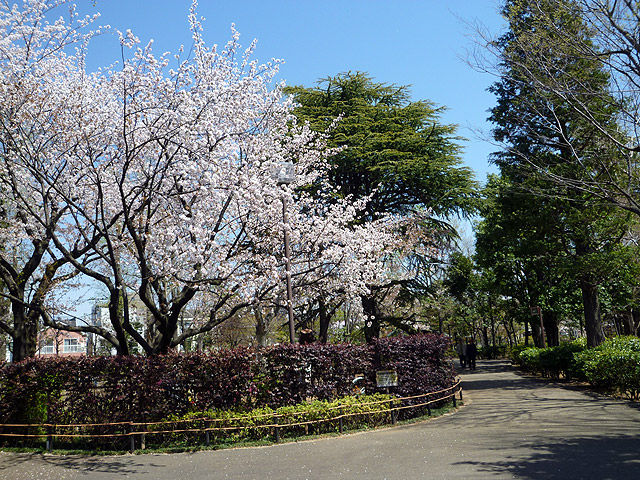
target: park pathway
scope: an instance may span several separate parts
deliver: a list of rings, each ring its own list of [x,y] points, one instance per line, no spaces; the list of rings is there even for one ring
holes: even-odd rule
[[[51,455],[0,454],[0,479],[15,480],[30,479],[107,480],[125,478],[146,480],[263,479],[267,480],[330,479],[404,480],[419,479],[540,479],[544,480],[601,479],[629,480],[640,479],[640,406],[590,393],[583,388],[527,377],[515,372],[505,361],[481,361],[476,371],[461,371],[466,405],[456,413],[417,424],[325,439],[266,447],[166,455],[127,455],[112,457],[67,457]]]

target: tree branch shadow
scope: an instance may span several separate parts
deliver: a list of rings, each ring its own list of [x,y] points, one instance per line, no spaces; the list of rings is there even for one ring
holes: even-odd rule
[[[533,454],[507,458],[499,462],[481,462],[475,461],[459,462],[460,465],[473,465],[478,472],[507,473],[518,479],[537,479],[558,480],[581,479],[615,480],[640,478],[640,436],[618,436],[584,437],[561,441],[526,444],[521,446],[527,451],[533,450]]]

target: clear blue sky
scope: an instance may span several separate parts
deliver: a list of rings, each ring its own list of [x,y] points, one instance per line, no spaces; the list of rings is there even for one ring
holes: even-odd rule
[[[496,34],[502,25],[497,0],[200,0],[198,11],[204,18],[204,38],[208,44],[225,44],[230,37],[230,27],[233,22],[241,35],[241,44],[246,47],[255,38],[259,40],[255,58],[262,63],[276,58],[285,60],[280,76],[289,84],[311,86],[317,79],[351,70],[367,72],[380,82],[410,85],[413,100],[429,100],[450,109],[443,116],[444,122],[459,124],[459,135],[469,139],[464,145],[463,161],[477,173],[477,179],[484,182],[487,172],[496,170],[488,164],[487,157],[496,148],[477,138],[476,129],[487,131],[490,127],[485,120],[495,98],[485,90],[493,80],[491,76],[474,71],[462,59],[472,45],[469,28],[464,21],[479,21]],[[191,46],[187,15],[192,0],[77,0],[80,13],[101,12],[100,22],[122,30],[131,29],[144,45],[150,39],[154,39],[154,51],[160,54],[166,51],[176,52],[180,45]],[[97,40],[90,53],[93,60],[89,66],[105,65],[119,59],[119,48],[116,37]]]

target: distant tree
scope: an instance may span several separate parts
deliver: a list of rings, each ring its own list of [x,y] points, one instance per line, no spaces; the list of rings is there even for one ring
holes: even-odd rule
[[[441,123],[440,116],[444,109],[428,101],[411,101],[409,87],[377,83],[364,72],[350,72],[320,80],[315,87],[286,87],[285,92],[291,95],[298,105],[294,112],[301,121],[308,121],[314,130],[323,132],[330,128],[328,146],[345,148],[330,158],[329,183],[339,188],[340,195],[368,199],[363,220],[380,216],[385,213],[402,214],[418,209],[430,209],[433,214],[444,217],[454,214],[465,215],[475,208],[475,184],[472,171],[461,163],[459,140],[455,126]]]
[[[564,212],[547,197],[534,195],[530,192],[512,185],[506,177],[491,176],[485,190],[486,202],[482,210],[482,219],[476,226],[476,248],[475,259],[484,276],[488,276],[493,284],[491,288],[495,295],[514,300],[512,315],[525,326],[527,332],[531,326],[535,345],[542,345],[540,324],[537,318],[530,317],[530,307],[541,306],[547,345],[558,344],[560,320],[566,315],[575,297],[572,292],[576,289],[575,263],[565,247],[570,244],[570,239],[565,241],[560,219]]]

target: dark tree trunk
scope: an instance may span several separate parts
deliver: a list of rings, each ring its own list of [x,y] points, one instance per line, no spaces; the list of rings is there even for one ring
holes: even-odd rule
[[[38,315],[26,315],[22,312],[18,313],[14,312],[14,318],[17,326],[12,336],[13,344],[13,362],[18,362],[35,356],[37,349],[37,335],[38,327],[37,325]],[[23,311],[23,306],[19,308]]]
[[[109,299],[108,310],[111,324],[113,328],[118,344],[113,346],[116,346],[117,355],[123,355],[121,356],[129,355],[129,347],[123,326],[124,318],[124,306],[121,295],[119,290],[114,288],[110,293]]]
[[[379,317],[377,309],[377,305],[374,296],[362,296],[361,298],[365,319],[364,330],[366,342],[371,343],[380,337],[380,330]]]
[[[544,311],[543,314],[543,321],[546,337],[548,347],[557,346],[559,345],[559,328],[557,316],[556,312],[548,311]]]
[[[599,302],[598,287],[592,279],[590,275],[586,274],[581,277],[580,282],[580,287],[582,292],[584,311],[585,327],[588,347],[594,347],[600,345],[605,339],[602,326],[600,306]]]
[[[320,299],[319,304],[319,332],[318,341],[323,344],[327,343],[328,339],[328,333],[331,317],[329,313],[326,305],[323,299]]]
[[[622,317],[622,329],[624,335],[629,335],[638,336],[638,332],[640,324],[640,312],[633,310],[624,313]]]
[[[540,348],[542,347],[542,333],[540,324],[539,320],[535,321],[531,321],[531,332],[533,340],[534,346]],[[535,318],[537,317],[533,317],[531,318]]]
[[[254,316],[256,321],[255,328],[256,342],[258,346],[262,347],[266,346],[267,332],[267,323],[266,316],[262,314],[260,305],[254,307]]]

